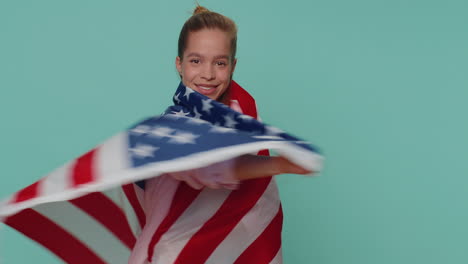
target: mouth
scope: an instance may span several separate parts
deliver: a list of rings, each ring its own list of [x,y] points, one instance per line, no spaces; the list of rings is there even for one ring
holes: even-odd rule
[[[204,84],[195,84],[195,85],[197,88],[198,92],[207,96],[212,95],[217,89],[218,85]]]

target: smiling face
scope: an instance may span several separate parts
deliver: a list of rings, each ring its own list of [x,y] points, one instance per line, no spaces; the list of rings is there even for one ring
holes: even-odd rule
[[[228,34],[218,29],[203,29],[198,31],[189,33],[187,40],[186,50],[183,53],[183,58],[176,57],[176,67],[181,76],[184,85],[214,100],[218,100],[229,87],[232,75],[237,61],[232,57],[231,50],[230,38]]]

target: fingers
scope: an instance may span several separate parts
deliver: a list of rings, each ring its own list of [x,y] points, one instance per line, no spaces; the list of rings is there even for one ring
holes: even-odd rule
[[[313,172],[311,171],[306,169],[292,162],[286,158],[282,156],[278,156],[280,157],[273,157],[276,158],[276,162],[278,167],[279,173],[286,173],[299,174],[303,175],[304,174],[309,174]]]
[[[178,171],[180,172],[175,172],[169,173],[167,174],[177,180],[185,182],[191,187],[198,190],[202,189],[205,186],[193,175],[193,171]]]

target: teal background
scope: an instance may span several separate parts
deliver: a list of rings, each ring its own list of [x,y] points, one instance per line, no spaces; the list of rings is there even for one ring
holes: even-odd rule
[[[285,215],[283,248],[285,263],[353,264],[438,263],[468,263],[468,183],[467,174],[468,122],[468,2],[453,0],[442,1],[416,0],[246,1],[199,0],[201,4],[233,18],[239,25],[238,62],[235,79],[256,97],[263,120],[311,141],[322,149],[327,159],[325,170],[316,179],[286,174],[278,177]],[[179,30],[195,5],[193,0],[175,1],[163,0],[127,1],[1,0],[0,8],[0,197],[4,197],[23,187],[136,121],[148,116],[158,114],[169,104],[178,81],[174,65]],[[4,225],[0,232],[0,263],[62,263],[41,248]]]

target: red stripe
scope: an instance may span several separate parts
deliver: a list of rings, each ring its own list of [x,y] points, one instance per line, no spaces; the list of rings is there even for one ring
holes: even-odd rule
[[[145,227],[146,219],[145,213],[140,203],[135,191],[133,182],[132,184],[123,185],[122,188],[136,215],[138,219],[141,228]]]
[[[192,188],[183,182],[181,182],[178,186],[172,202],[168,213],[157,229],[152,238],[148,248],[148,261],[151,262],[153,257],[155,245],[158,243],[164,233],[166,233],[169,229],[175,222],[180,216],[189,206],[198,195],[201,190],[197,190]],[[186,263],[191,263],[190,261]]]
[[[215,249],[226,237],[239,222],[252,208],[257,202],[264,192],[271,180],[271,176],[267,178],[258,179],[243,182],[240,189],[236,191],[232,191],[226,200],[215,214],[195,233],[182,250],[175,262],[180,264],[191,263],[189,264],[205,263]]]
[[[93,161],[95,156],[96,150],[97,149],[92,149],[92,150],[83,155],[77,159],[72,169],[72,186],[75,187],[79,185],[88,183],[94,180],[94,168]]]
[[[249,115],[256,119],[259,117],[257,117],[257,113],[256,104],[254,98],[244,89],[238,84],[234,81],[231,82],[230,91],[230,99],[233,100],[237,100],[239,103],[242,110],[244,114]]]
[[[85,212],[101,223],[130,249],[134,247],[136,240],[126,218],[125,214],[120,207],[119,207],[111,200],[106,196],[104,194],[95,192],[82,197],[68,201]]]
[[[280,205],[278,212],[274,218],[267,227],[257,239],[244,251],[234,263],[237,264],[267,264],[271,262],[281,248],[281,234],[283,218],[282,209]]]
[[[48,249],[60,258],[66,263],[73,264],[91,263],[96,264],[107,264],[84,244],[72,235],[49,219],[42,215],[31,209],[26,209],[19,213],[8,218],[5,222],[8,225],[34,240]]]
[[[27,200],[37,197],[37,196],[39,192],[39,185],[41,181],[42,180],[39,181],[34,183],[30,185],[18,192],[17,192],[15,197],[12,202],[13,203],[18,203]]]
[[[272,259],[276,256],[281,247],[281,235],[283,216],[281,206],[280,207],[278,213],[269,225],[256,240],[256,241],[249,246],[237,260],[235,263],[249,264],[250,263],[254,264],[261,263],[270,263]],[[245,90],[236,83],[233,80],[231,84],[232,91],[231,95],[233,99],[237,99],[244,113],[258,119],[258,115],[254,98]],[[258,155],[269,155],[268,150],[261,150]]]

